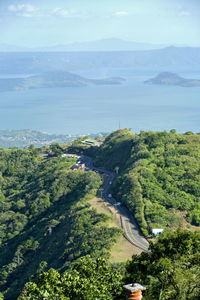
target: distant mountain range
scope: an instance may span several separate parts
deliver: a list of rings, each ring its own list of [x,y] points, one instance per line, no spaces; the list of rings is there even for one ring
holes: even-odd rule
[[[200,87],[200,80],[198,79],[187,79],[182,77],[177,74],[169,72],[162,72],[155,77],[145,81],[144,83],[149,84],[168,85],[175,85],[185,87]]]
[[[104,85],[121,84],[125,79],[117,77],[101,79],[90,79],[68,72],[48,72],[50,73],[45,73],[24,78],[4,78],[0,79],[0,91],[12,91],[32,89],[39,88],[45,88],[66,87],[81,87],[89,85]]]
[[[141,43],[123,40],[115,38],[111,38],[109,39],[105,39],[93,41],[85,42],[79,42],[67,44],[50,46],[42,47],[37,47],[31,48],[25,47],[21,47],[13,45],[0,44],[0,51],[7,52],[15,52],[15,51],[19,52],[24,51],[29,52],[34,52],[39,51],[44,52],[48,52],[71,51],[122,51],[145,50],[157,49],[165,47],[167,45],[159,44]]]

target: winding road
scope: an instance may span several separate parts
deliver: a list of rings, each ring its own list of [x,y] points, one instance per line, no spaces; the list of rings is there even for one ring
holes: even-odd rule
[[[104,180],[104,182],[100,190],[101,194],[101,198],[105,201],[114,206],[117,210],[120,216],[121,221],[121,225],[124,231],[124,235],[129,242],[142,250],[147,252],[149,247],[149,243],[148,242],[141,233],[141,232],[135,220],[132,215],[126,207],[120,202],[118,202],[112,197],[111,192],[111,186],[116,176],[116,174],[103,168],[97,168],[93,166],[93,162],[91,158],[86,156],[81,156],[82,161],[88,169],[91,169],[99,173],[101,173]]]

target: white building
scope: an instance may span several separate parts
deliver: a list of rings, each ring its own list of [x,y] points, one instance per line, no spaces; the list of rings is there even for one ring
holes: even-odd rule
[[[154,236],[157,236],[161,234],[164,230],[165,229],[161,229],[155,228],[151,230],[153,231],[152,232]]]

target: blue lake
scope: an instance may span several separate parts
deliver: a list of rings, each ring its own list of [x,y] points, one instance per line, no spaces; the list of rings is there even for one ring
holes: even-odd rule
[[[200,87],[191,88],[172,86],[144,85],[143,81],[158,74],[149,72],[145,74],[137,72],[126,78],[126,82],[121,85],[99,86],[91,86],[79,88],[65,88],[39,89],[23,91],[0,93],[0,129],[34,129],[51,133],[84,134],[102,132],[100,131],[109,132],[119,128],[119,121],[121,127],[131,128],[135,132],[142,130],[169,130],[174,128],[179,132],[191,131],[196,132],[200,132]],[[180,74],[190,78],[198,78],[197,74]],[[122,73],[121,77],[126,77]]]

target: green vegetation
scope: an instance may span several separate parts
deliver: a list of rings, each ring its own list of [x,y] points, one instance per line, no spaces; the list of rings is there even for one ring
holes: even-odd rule
[[[200,135],[191,133],[179,134],[174,130],[170,132],[142,132],[137,135],[126,129],[117,131],[108,136],[100,148],[94,154],[96,164],[104,166],[119,173],[113,187],[113,193],[116,198],[124,203],[134,215],[142,231],[146,236],[154,228],[176,227],[180,225],[183,219],[179,215],[179,211],[185,216],[185,220],[189,223],[198,226],[200,225],[200,186],[199,182],[200,162]]]
[[[122,289],[123,284],[135,282],[139,282],[146,285],[147,289],[144,293],[143,300],[198,300],[200,296],[200,233],[194,233],[187,231],[179,230],[174,232],[167,232],[159,237],[155,244],[151,244],[151,251],[132,258],[125,266],[118,265],[112,266],[104,259],[92,259],[89,257],[82,258],[75,263],[71,271],[66,272],[62,275],[52,269],[38,276],[34,282],[27,283],[18,300],[35,300],[50,299],[77,300],[108,299],[120,300],[125,299],[125,293]]]
[[[44,159],[40,149],[33,149],[21,150],[16,149],[12,150],[0,150],[0,185],[1,189],[0,200],[1,213],[0,214],[0,282],[1,290],[5,295],[5,299],[16,299],[24,284],[36,274],[53,267],[62,272],[72,267],[76,260],[87,255],[94,257],[107,257],[111,246],[120,232],[118,228],[107,228],[106,224],[107,218],[104,214],[99,214],[87,204],[87,200],[95,195],[97,190],[101,184],[101,179],[99,175],[93,172],[75,171],[70,170],[72,166],[75,162],[75,158],[52,157],[48,159]],[[53,145],[51,148],[59,150],[58,145]]]
[[[123,300],[125,296],[122,286],[127,283],[138,282],[147,286],[147,290],[144,294],[144,300],[198,300],[200,296],[200,231],[192,232],[175,228],[180,226],[200,226],[200,135],[189,132],[178,134],[174,129],[169,132],[143,132],[136,134],[125,128],[112,133],[104,139],[99,147],[82,144],[84,137],[64,147],[56,143],[45,149],[49,156],[44,156],[44,149],[36,148],[32,146],[27,149],[0,149],[0,299],[11,300],[38,300],[50,299],[55,300],[81,300],[106,299]],[[137,256],[125,264],[110,264],[109,259],[110,250],[122,230],[109,226],[109,217],[92,209],[88,200],[94,197],[102,183],[101,176],[91,171],[86,172],[79,170],[75,171],[71,169],[76,161],[76,157],[62,157],[61,154],[67,150],[72,152],[88,154],[93,157],[95,164],[116,172],[116,179],[112,187],[114,197],[125,204],[133,214],[144,234],[148,235],[153,228],[165,228],[165,231],[154,243],[150,242],[150,251]]]
[[[196,300],[200,299],[200,233],[181,230],[178,230],[174,232],[167,232],[159,237],[158,241],[154,244],[151,244],[150,251],[149,253],[143,253],[137,257],[136,256],[127,264],[127,275],[126,282],[140,282],[147,286],[147,290],[145,293],[145,300],[172,300],[170,299],[179,300]]]
[[[27,284],[18,300],[32,299],[36,300],[45,299],[59,299],[63,300],[74,299],[86,300],[99,299],[104,300],[119,299],[118,297],[122,292],[122,284],[123,272],[122,268],[113,268],[106,260],[101,258],[93,259],[89,257],[84,257],[77,261],[74,265],[71,271],[67,272],[62,276],[56,271],[52,269],[38,276],[35,282],[31,282]]]

